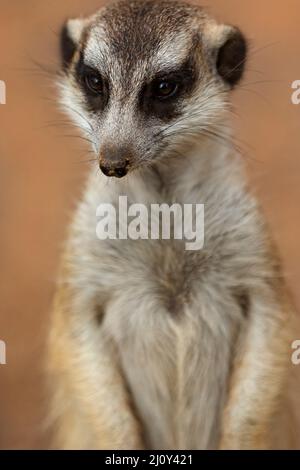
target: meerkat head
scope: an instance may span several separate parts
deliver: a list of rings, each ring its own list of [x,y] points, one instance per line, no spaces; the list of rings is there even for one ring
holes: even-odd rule
[[[75,122],[87,135],[97,155],[102,172],[108,176],[122,177],[132,170],[152,163],[169,155],[183,145],[190,144],[206,132],[212,132],[227,108],[229,91],[239,82],[243,74],[247,48],[245,39],[237,28],[218,24],[204,13],[200,7],[189,5],[180,1],[164,0],[121,0],[104,8],[89,18],[68,20],[64,25],[61,36],[61,49],[64,75],[61,84],[61,101]]]

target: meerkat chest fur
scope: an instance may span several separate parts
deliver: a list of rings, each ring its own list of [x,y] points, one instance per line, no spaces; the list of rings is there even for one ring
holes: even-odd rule
[[[141,419],[148,444],[151,448],[214,448],[218,442],[222,407],[224,403],[233,352],[247,316],[247,297],[255,274],[248,266],[249,259],[254,259],[261,248],[258,217],[254,201],[246,194],[238,160],[218,145],[208,145],[197,150],[203,152],[201,165],[182,163],[166,173],[173,178],[166,178],[165,166],[119,181],[101,180],[93,172],[83,201],[74,220],[71,243],[72,258],[77,274],[72,281],[88,305],[92,304],[96,315],[101,304],[101,320],[99,325],[92,321],[91,326],[96,334],[102,335],[114,344],[126,382],[130,390],[137,413]],[[203,250],[186,252],[183,242],[175,240],[99,240],[96,236],[97,208],[104,203],[117,204],[118,196],[127,194],[129,203],[141,202],[145,204],[177,201],[181,203],[197,202],[204,204],[205,218],[205,240]],[[197,151],[194,155],[187,155],[188,159],[196,159]],[[85,306],[80,302],[80,317]],[[212,159],[211,152],[219,152]],[[83,315],[82,322],[89,322]]]

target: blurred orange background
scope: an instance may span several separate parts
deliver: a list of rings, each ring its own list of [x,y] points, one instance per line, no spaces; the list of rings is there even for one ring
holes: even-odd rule
[[[48,440],[44,427],[44,418],[47,407],[43,371],[43,347],[45,343],[49,314],[60,250],[70,216],[88,169],[85,153],[87,149],[75,136],[75,131],[61,126],[62,117],[56,109],[53,77],[36,66],[35,62],[42,63],[45,68],[55,72],[58,65],[58,36],[62,23],[67,17],[90,13],[103,4],[98,0],[1,0],[0,7],[1,22],[0,35],[0,79],[5,81],[7,88],[7,105],[0,105],[0,242],[1,260],[0,283],[0,339],[5,341],[7,346],[7,365],[0,366],[0,448],[45,448]],[[261,201],[283,259],[288,282],[293,292],[298,310],[300,306],[300,250],[299,246],[300,234],[300,106],[291,104],[292,82],[300,78],[300,7],[299,0],[205,0],[206,7],[221,20],[240,26],[250,40],[251,48],[247,75],[241,87],[233,97],[239,117],[235,123],[253,187]]]

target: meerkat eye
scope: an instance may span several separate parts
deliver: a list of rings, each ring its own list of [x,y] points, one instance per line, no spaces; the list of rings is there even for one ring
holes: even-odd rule
[[[95,72],[89,72],[84,75],[84,83],[88,91],[96,95],[101,95],[103,92],[103,82],[101,76]]]
[[[173,97],[177,94],[179,88],[179,84],[175,80],[167,79],[163,79],[161,80],[157,80],[153,82],[152,87],[152,94],[154,98],[157,98],[161,100],[167,99]]]

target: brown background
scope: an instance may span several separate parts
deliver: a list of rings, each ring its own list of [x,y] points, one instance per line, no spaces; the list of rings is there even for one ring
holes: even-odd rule
[[[0,240],[1,260],[0,283],[0,339],[6,340],[8,365],[0,367],[0,448],[39,448],[47,445],[47,439],[43,430],[43,416],[48,401],[44,398],[42,365],[50,302],[52,296],[59,252],[70,214],[88,166],[84,162],[86,149],[80,140],[63,136],[76,133],[62,127],[58,121],[64,119],[55,109],[52,79],[34,65],[35,60],[54,70],[57,63],[57,34],[64,19],[69,16],[90,13],[102,3],[94,0],[0,0],[0,78],[7,83],[7,104],[0,107]],[[252,49],[248,66],[249,70],[242,89],[235,94],[234,98],[240,118],[236,122],[239,136],[247,153],[244,157],[256,191],[261,200],[283,257],[287,276],[299,309],[300,297],[298,286],[300,279],[300,221],[299,217],[300,183],[299,179],[300,161],[300,107],[291,104],[291,83],[300,77],[300,0],[206,0],[205,4],[222,20],[239,25],[251,40]]]

